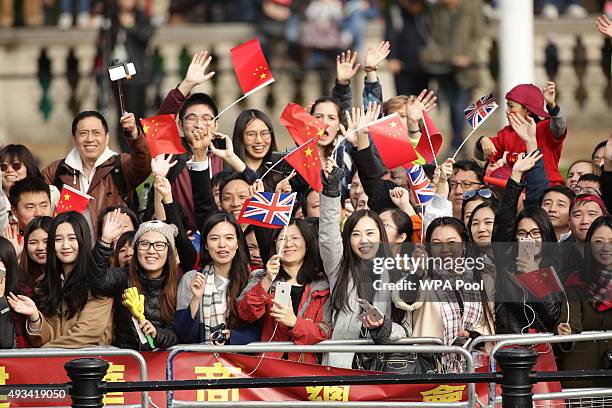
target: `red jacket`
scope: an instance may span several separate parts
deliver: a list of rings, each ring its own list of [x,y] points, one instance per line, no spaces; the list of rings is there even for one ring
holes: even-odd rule
[[[238,304],[238,312],[241,319],[247,322],[252,323],[264,316],[261,338],[262,342],[275,341],[290,341],[302,345],[314,344],[330,338],[332,329],[331,316],[324,316],[324,306],[330,296],[329,284],[326,279],[313,282],[305,286],[301,301],[298,309],[296,325],[291,329],[279,323],[273,339],[271,339],[277,321],[269,315],[275,293],[267,293],[261,285],[261,280],[258,276],[256,281],[245,289]],[[315,364],[319,364],[315,354],[309,353],[288,353],[288,360]],[[283,353],[265,353],[268,358],[282,358]]]
[[[561,175],[558,168],[559,161],[562,151],[564,141],[567,134],[567,128],[564,134],[557,138],[550,129],[550,119],[546,119],[537,123],[536,128],[536,134],[537,144],[539,149],[543,155],[544,166],[551,186],[564,184],[564,179]],[[491,163],[497,161],[503,156],[504,152],[508,152],[508,156],[526,152],[526,147],[524,142],[509,125],[502,129],[497,133],[497,137],[491,139],[496,148],[497,152],[490,158]]]

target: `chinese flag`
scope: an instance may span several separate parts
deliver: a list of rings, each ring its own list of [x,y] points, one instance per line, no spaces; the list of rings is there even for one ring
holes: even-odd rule
[[[94,198],[65,184],[64,185],[60,194],[60,199],[56,207],[55,214],[58,215],[65,212],[72,211],[76,211],[82,214],[87,208],[89,201]]]
[[[395,113],[371,123],[368,127],[371,137],[376,146],[384,165],[389,169],[404,165],[418,159],[418,157],[413,147],[403,122],[397,113]]]
[[[433,122],[429,117],[426,111],[422,110],[424,128],[415,151],[425,159],[426,163],[431,163],[434,159],[434,158],[438,153],[442,144],[442,138],[441,133]],[[430,146],[429,140],[431,140],[431,144]],[[431,151],[433,146],[433,152]]]
[[[324,133],[328,126],[322,121],[314,117],[307,112],[299,105],[295,103],[289,103],[284,110],[280,118],[280,123],[285,126],[292,137],[297,144],[301,145],[305,143],[310,139],[315,137],[317,141]]]
[[[560,281],[553,267],[547,267],[518,275],[514,274],[511,275],[513,279],[523,287],[529,291],[532,295],[538,299],[541,299],[552,294],[564,291]]]
[[[181,154],[186,152],[181,140],[176,124],[175,117],[173,114],[166,114],[144,119],[140,119],[151,156],[155,157],[161,154]]]
[[[284,158],[304,179],[313,189],[319,192],[322,190],[322,185],[320,173],[321,169],[321,163],[317,148],[317,138],[313,138],[308,141],[284,157]]]
[[[264,55],[258,38],[255,38],[243,44],[231,49],[231,56],[234,69],[243,93],[245,96],[258,90],[275,81],[274,80]]]

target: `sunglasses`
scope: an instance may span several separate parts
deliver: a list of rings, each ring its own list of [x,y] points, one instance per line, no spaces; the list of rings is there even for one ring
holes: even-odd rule
[[[463,200],[468,200],[476,196],[477,195],[482,198],[487,199],[491,198],[493,194],[491,189],[481,189],[477,190],[472,190],[464,192]]]
[[[0,163],[0,169],[2,172],[6,172],[10,165],[14,171],[18,171],[22,168],[23,164],[21,161],[13,161],[12,163],[4,162]]]

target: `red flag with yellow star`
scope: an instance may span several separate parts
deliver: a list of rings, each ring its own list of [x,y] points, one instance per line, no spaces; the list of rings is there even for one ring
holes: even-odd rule
[[[264,55],[258,37],[231,49],[231,56],[234,70],[242,90],[245,96],[258,90],[274,82],[274,79]]]
[[[371,137],[379,153],[384,165],[389,169],[404,165],[418,159],[418,157],[414,149],[403,121],[396,112],[369,124],[368,127]]]
[[[56,207],[55,214],[58,215],[65,212],[72,211],[76,211],[82,214],[87,208],[89,201],[94,198],[67,185],[64,185],[61,191],[60,195],[60,199]]]
[[[284,158],[304,179],[313,189],[319,192],[322,190],[322,185],[320,173],[321,169],[321,162],[317,147],[317,139],[313,137],[308,141],[300,146],[295,150],[288,154]]]
[[[425,110],[422,111],[423,119],[423,129],[417,146],[415,151],[423,157],[426,163],[431,163],[437,155],[439,151],[443,141],[441,133],[430,118]]]
[[[292,137],[298,145],[302,145],[312,138],[320,139],[323,135],[328,126],[322,121],[312,116],[299,105],[295,103],[289,103],[284,110],[280,118],[280,123],[285,126]]]
[[[155,157],[161,154],[181,154],[186,152],[181,140],[176,124],[175,117],[173,114],[168,114],[164,115],[160,115],[149,118],[140,119],[142,124],[145,137],[151,156]]]

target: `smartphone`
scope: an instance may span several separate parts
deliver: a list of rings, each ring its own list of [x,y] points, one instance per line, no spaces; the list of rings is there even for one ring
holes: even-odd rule
[[[518,241],[518,257],[533,262],[535,259],[536,241],[532,238],[525,238]]]
[[[136,74],[136,69],[134,63],[129,63],[124,66],[123,64],[115,66],[110,67],[108,70],[111,81],[115,81],[118,80],[123,79]],[[127,73],[125,72],[127,67]]]
[[[286,307],[290,305],[291,301],[291,287],[292,285],[286,282],[277,282],[275,290],[275,300],[282,305]]]
[[[377,308],[372,305],[365,299],[357,298],[357,301],[364,310],[365,311],[360,317],[363,321],[366,317],[370,317],[371,320],[376,321],[380,320],[384,318],[384,316]]]
[[[212,143],[215,148],[221,150],[226,150],[227,148],[226,140],[223,138],[214,138],[213,140],[212,138]]]

